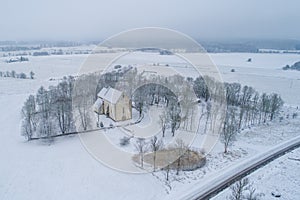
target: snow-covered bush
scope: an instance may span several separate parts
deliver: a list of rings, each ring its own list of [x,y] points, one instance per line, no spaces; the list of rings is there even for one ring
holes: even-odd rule
[[[120,145],[123,146],[127,146],[130,142],[130,138],[125,136],[124,137],[120,139]]]

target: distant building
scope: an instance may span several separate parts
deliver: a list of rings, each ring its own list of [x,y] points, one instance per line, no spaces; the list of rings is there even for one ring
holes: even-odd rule
[[[132,118],[132,104],[131,100],[125,93],[120,91],[113,88],[103,88],[97,95],[98,98],[94,104],[94,111],[99,114],[104,114],[106,115],[115,121],[121,121],[128,120]]]

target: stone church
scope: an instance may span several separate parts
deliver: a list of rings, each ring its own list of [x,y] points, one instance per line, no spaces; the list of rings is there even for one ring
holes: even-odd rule
[[[132,118],[132,104],[131,100],[125,93],[120,91],[113,88],[102,88],[102,89],[97,95],[98,98],[94,104],[94,111],[99,114],[104,114],[115,121],[123,121],[128,120]]]

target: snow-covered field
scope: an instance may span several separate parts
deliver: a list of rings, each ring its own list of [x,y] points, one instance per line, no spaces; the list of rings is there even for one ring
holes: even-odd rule
[[[232,153],[226,156],[222,152],[222,145],[218,143],[215,148],[208,157],[208,163],[204,168],[191,172],[184,172],[177,176],[173,175],[170,182],[166,183],[164,177],[164,171],[153,174],[132,174],[119,172],[105,166],[98,162],[84,149],[78,136],[73,136],[55,139],[54,143],[50,145],[41,141],[27,142],[20,135],[21,106],[29,94],[34,94],[41,85],[48,86],[52,84],[57,84],[57,81],[49,81],[50,78],[60,78],[65,75],[76,75],[88,55],[66,55],[62,56],[29,57],[29,62],[15,63],[5,63],[3,58],[0,59],[0,71],[9,71],[24,72],[29,73],[32,69],[36,74],[36,80],[27,80],[0,77],[0,121],[1,127],[0,134],[1,138],[0,143],[0,199],[145,199],[163,199],[174,197],[179,193],[183,193],[193,185],[213,177],[213,174],[225,168],[232,167],[237,163],[267,149],[275,144],[300,134],[299,119],[292,120],[288,119],[259,127],[255,127],[243,131],[238,141],[232,148]],[[300,60],[300,56],[295,54],[245,54],[234,53],[230,54],[212,54],[211,57],[218,67],[224,80],[231,82],[235,81],[254,86],[258,91],[275,92],[281,94],[286,103],[294,107],[286,107],[285,114],[295,112],[295,106],[300,105],[300,72],[294,71],[281,71],[281,67]],[[283,176],[285,170],[281,171],[279,167],[273,167],[265,169],[269,171],[266,176],[258,173],[253,175],[259,185],[263,185],[265,179],[271,186],[266,186],[266,190],[259,190],[268,194],[272,185],[272,171],[279,173]],[[300,185],[296,175],[291,174],[286,177],[292,177],[293,183],[287,192],[295,195],[290,195],[285,199],[292,199],[299,196]],[[292,160],[286,160],[285,168],[295,171],[300,163]],[[282,193],[284,185],[277,185],[277,189]],[[253,58],[251,63],[245,62],[249,58]],[[113,58],[113,54],[107,54],[108,58]],[[166,55],[166,62],[172,62]],[[237,72],[229,72],[233,67]],[[197,139],[193,145],[197,146]],[[295,151],[299,157],[299,150]],[[144,64],[150,64],[146,60]],[[283,166],[279,163],[275,166]]]
[[[299,187],[300,183],[299,176],[300,178],[300,150],[299,148],[290,152],[270,163],[248,176],[248,178],[253,185],[256,190],[256,193],[261,195],[261,199],[275,199],[290,200],[299,199],[300,195]],[[230,189],[226,189],[213,198],[215,200],[221,200],[228,199],[231,193]],[[272,195],[273,194],[281,195],[281,197],[277,198]]]
[[[184,58],[196,65],[201,62],[200,72],[206,73],[204,72],[217,73],[211,63],[214,63],[218,70],[221,74],[221,78],[226,82],[238,82],[244,85],[252,86],[260,92],[266,92],[270,93],[274,92],[280,94],[287,104],[294,105],[298,105],[300,101],[300,72],[291,70],[285,71],[281,68],[287,65],[291,65],[300,60],[300,54],[285,54],[241,53],[223,53],[203,55],[199,56],[201,54],[180,54],[183,58],[176,56],[175,55],[163,56],[156,53],[147,53],[135,52],[119,58],[114,64],[122,64],[126,63],[135,66],[139,66],[141,71],[158,72],[165,75],[181,74],[195,78],[200,74],[190,64],[183,59]],[[168,64],[175,67],[166,67]],[[231,68],[235,70],[235,72],[231,72]],[[246,61],[251,58],[251,62]],[[152,65],[156,63],[156,67]]]
[[[300,60],[300,54],[259,54],[239,53],[235,53],[229,54],[223,53],[225,54],[212,54],[211,57],[221,71],[224,81],[233,82],[239,82],[242,84],[252,86],[260,92],[274,92],[280,94],[287,104],[295,105],[299,106],[300,102],[300,72],[291,70],[283,71],[282,67],[288,64],[290,65]],[[248,58],[252,58],[252,62],[246,62]],[[235,69],[235,72],[230,72],[231,69]]]

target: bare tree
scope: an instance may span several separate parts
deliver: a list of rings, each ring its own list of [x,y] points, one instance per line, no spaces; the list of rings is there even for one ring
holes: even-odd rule
[[[159,124],[161,128],[162,132],[162,136],[164,137],[165,136],[165,132],[167,127],[168,121],[169,121],[168,116],[164,110],[161,115],[159,117]]]
[[[38,126],[39,132],[38,132],[41,136],[45,136],[49,138],[49,140],[53,133],[52,132],[54,128],[52,112],[51,111],[51,107],[49,91],[45,90],[44,87],[41,87],[38,91],[36,99],[37,103],[39,118]]]
[[[227,153],[228,149],[228,148],[235,140],[236,135],[238,131],[238,127],[237,123],[238,123],[235,117],[236,113],[234,108],[232,107],[228,107],[226,112],[225,121],[224,119],[223,129],[221,132],[221,138],[220,136],[221,141],[224,145],[224,153]]]
[[[96,74],[92,74],[88,75],[84,75],[77,79],[75,83],[74,84],[74,91],[72,92],[73,96],[73,106],[77,112],[78,114],[79,119],[79,123],[83,130],[89,130],[87,129],[91,127],[91,115],[90,117],[92,105],[95,101],[96,97],[95,92],[96,92],[97,82],[99,78]]]
[[[273,94],[271,95],[270,104],[270,120],[272,121],[274,117],[278,112],[280,108],[283,104],[284,103],[280,96],[277,94]]]
[[[180,108],[179,104],[175,103],[171,104],[169,106],[168,112],[170,121],[170,125],[173,138],[175,136],[175,132],[180,126],[181,119],[180,112]]]
[[[195,102],[196,97],[192,88],[189,83],[185,83],[182,87],[181,89],[182,91],[180,95],[180,103],[181,113],[182,119],[181,117],[181,122],[183,125],[182,127],[186,130],[192,130],[193,126],[194,112],[196,103]]]
[[[146,143],[144,138],[138,138],[136,142],[135,147],[139,154],[140,162],[142,168],[143,168],[144,160],[144,154],[148,151],[148,147],[147,143]]]
[[[166,181],[169,181],[170,168],[171,162],[170,164],[166,164],[168,165],[164,168],[166,173]]]
[[[231,191],[231,194],[230,199],[233,200],[241,200],[245,199],[245,193],[248,189],[248,186],[249,182],[248,178],[243,178],[245,179],[242,179],[238,181],[233,185],[230,187]]]
[[[231,191],[231,195],[229,198],[229,199],[234,200],[259,200],[260,198],[263,194],[259,193],[256,193],[256,189],[254,188],[252,182],[251,184],[248,178],[243,178],[245,179],[241,179],[234,184],[230,187]]]
[[[254,92],[254,89],[252,87],[244,86],[242,90],[242,93],[239,104],[240,104],[240,108],[238,127],[240,130],[242,123],[242,122],[244,115],[247,110],[247,103],[249,103]]]
[[[58,87],[53,88],[50,90],[51,94],[53,111],[58,123],[58,125],[62,133],[70,132],[74,129],[72,107],[72,93],[73,83],[72,79],[67,79],[65,78],[63,82],[59,83]]]
[[[22,135],[25,136],[27,140],[31,140],[33,134],[36,130],[36,115],[36,106],[35,97],[32,95],[31,94],[24,104],[23,108],[22,109],[22,115],[23,119],[22,124]]]
[[[150,141],[150,148],[153,154],[153,171],[157,170],[156,169],[156,159],[157,151],[161,149],[163,146],[163,145],[162,141],[157,138],[157,136],[154,136]]]
[[[165,167],[163,168],[166,174],[166,181],[169,181],[170,172],[171,170],[171,166],[173,162],[173,159],[171,153],[172,155],[172,151],[168,150],[167,149],[165,156],[164,161],[165,159]]]
[[[135,90],[133,95],[133,99],[132,99],[134,103],[135,107],[138,111],[139,113],[139,117],[141,117],[144,110],[147,106],[147,103],[146,103],[148,91],[147,85],[143,85],[143,86]]]
[[[179,172],[182,166],[182,158],[187,150],[187,147],[182,139],[177,139],[175,145],[175,151],[177,160],[176,161],[177,165],[176,163],[176,175],[179,175]]]
[[[245,197],[247,200],[259,200],[260,198],[263,194],[259,193],[256,193],[256,189],[251,185],[253,184],[250,184],[248,190],[248,192]]]
[[[268,95],[265,93],[264,92],[261,96],[260,104],[261,116],[262,120],[263,118],[263,123],[265,123],[267,119],[267,117],[270,112],[270,99],[269,95]]]
[[[206,109],[206,120],[205,125],[204,132],[205,134],[208,126],[209,119],[211,118],[212,112],[212,106],[210,102],[207,102]]]
[[[82,127],[84,131],[88,129],[91,125],[90,110],[90,105],[86,102],[83,99],[83,102],[82,100],[78,106],[77,104],[78,114],[79,112],[80,122]]]

